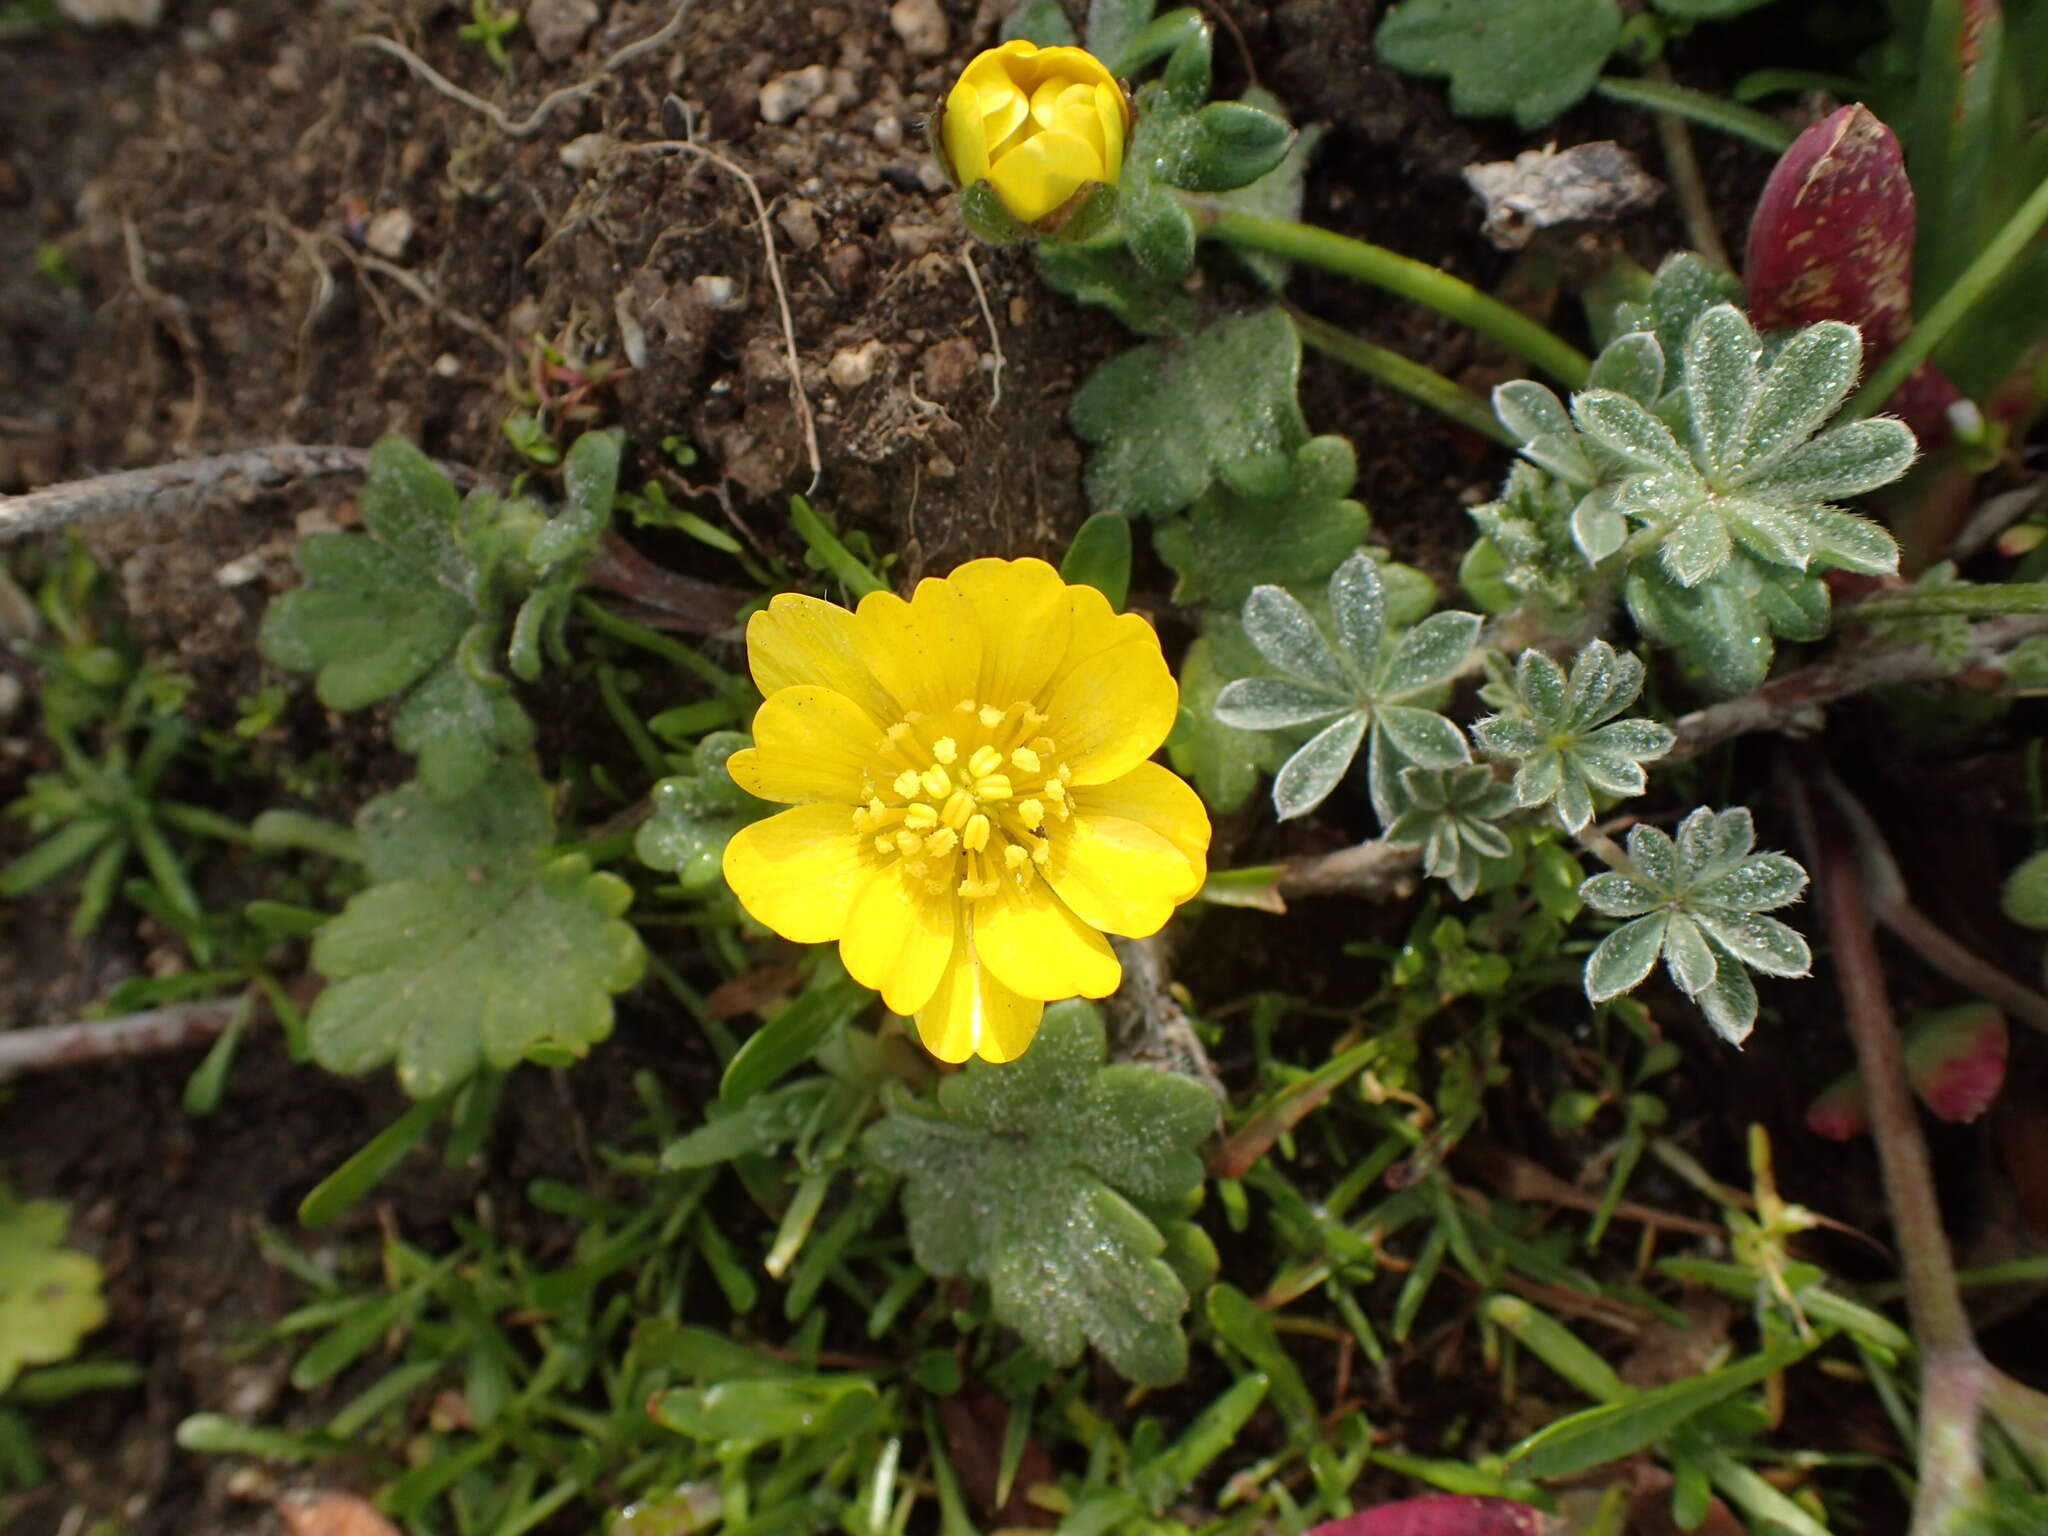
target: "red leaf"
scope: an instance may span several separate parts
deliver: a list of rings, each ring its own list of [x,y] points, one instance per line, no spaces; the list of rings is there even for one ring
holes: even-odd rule
[[[1937,1118],[1953,1122],[1974,1122],[1998,1095],[2004,1083],[2009,1035],[2001,1010],[1987,1003],[1973,1003],[1924,1016],[1909,1027],[1904,1049],[1906,1069],[1915,1092]]]
[[[1748,309],[1759,328],[1785,328],[1833,318],[1857,325],[1863,334],[1866,372],[1894,349],[1911,328],[1915,203],[1901,148],[1892,131],[1860,104],[1840,109],[1800,135],[1775,166],[1752,216],[1745,259]],[[1938,371],[1923,363],[1893,396],[1888,405],[1911,425],[1926,447],[1948,439],[1947,406],[1961,397]]]
[[[1531,1506],[1505,1499],[1457,1495],[1432,1495],[1379,1506],[1311,1528],[1307,1536],[1540,1536],[1556,1527],[1554,1522]]]
[[[1869,1132],[1869,1118],[1860,1072],[1852,1071],[1836,1079],[1813,1100],[1805,1114],[1805,1126],[1815,1135],[1835,1141],[1847,1141]]]

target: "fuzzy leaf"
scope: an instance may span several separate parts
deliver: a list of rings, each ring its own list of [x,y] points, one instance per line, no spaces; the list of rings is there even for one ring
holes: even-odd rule
[[[1217,1103],[1192,1079],[1134,1064],[1104,1066],[1105,1038],[1097,1010],[1083,1002],[1052,1005],[1029,1053],[1002,1067],[977,1062],[941,1084],[936,1114],[897,1110],[866,1132],[864,1150],[878,1166],[904,1177],[903,1205],[918,1263],[935,1276],[966,1274],[988,1282],[995,1316],[1051,1365],[1069,1365],[1089,1342],[1128,1379],[1166,1386],[1186,1369],[1186,1344],[1179,1324],[1189,1296],[1164,1254],[1167,1242],[1147,1210],[1187,1200],[1201,1188],[1200,1145],[1217,1123]]]
[[[1618,392],[1647,407],[1654,407],[1664,390],[1666,362],[1662,348],[1654,334],[1647,331],[1635,331],[1618,337],[1604,348],[1595,360],[1587,382],[1588,388]]]
[[[1694,476],[1693,461],[1663,422],[1627,395],[1611,391],[1590,391],[1573,397],[1573,416],[1581,431],[1624,462],[1642,470]]]
[[[1874,418],[1834,428],[1784,456],[1767,473],[1744,485],[1752,493],[1769,492],[1784,500],[1821,501],[1857,495],[1889,483],[1903,475],[1917,453],[1913,434],[1903,423],[1887,418]]]
[[[1300,681],[1341,695],[1350,692],[1343,670],[1322,631],[1300,601],[1282,587],[1262,585],[1253,589],[1245,601],[1242,617],[1245,632],[1259,652],[1274,667]]]
[[[1449,78],[1452,109],[1463,117],[1512,114],[1523,128],[1533,128],[1553,118],[1580,99],[1592,87],[1621,32],[1621,14],[1614,0],[1550,0],[1539,6],[1521,0],[1406,0],[1389,11],[1374,39],[1381,60],[1406,73]]]
[[[453,648],[475,620],[467,599],[439,584],[425,567],[399,549],[353,534],[317,534],[301,540],[294,553],[307,584],[274,600],[265,614],[258,643],[266,659],[289,670],[315,672],[317,693],[326,707],[344,711],[362,708],[399,692],[424,678]]]
[[[1712,983],[1719,969],[1714,954],[1699,926],[1691,917],[1672,912],[1667,918],[1663,952],[1667,969],[1674,983],[1689,996],[1695,996]]]
[[[1693,999],[1720,1037],[1739,1047],[1752,1031],[1758,1011],[1758,997],[1747,970],[1739,965],[1722,965],[1718,969],[1713,983]]]
[[[1291,453],[1309,437],[1296,397],[1301,352],[1298,332],[1277,307],[1230,319],[1184,341],[1149,343],[1127,351],[1098,368],[1076,394],[1068,416],[1076,434],[1095,447],[1085,477],[1092,508],[1132,516],[1162,516],[1192,504],[1210,484],[1220,466],[1260,453]]]
[[[1609,933],[1588,957],[1583,983],[1589,1001],[1600,1002],[1625,993],[1638,985],[1651,973],[1662,947],[1667,918],[1659,913],[1636,919]]]
[[[1718,305],[1703,313],[1688,334],[1684,373],[1696,459],[1708,478],[1721,485],[1742,463],[1740,451],[1759,389],[1757,370],[1762,345],[1747,319],[1732,305]]]
[[[1216,698],[1214,715],[1223,724],[1242,730],[1277,730],[1318,722],[1356,708],[1351,701],[1284,679],[1255,677],[1238,679],[1226,685]]]
[[[1795,332],[1764,375],[1735,454],[1746,475],[1755,476],[1767,470],[1821,429],[1834,415],[1856,382],[1863,354],[1861,342],[1854,328],[1838,321],[1825,321]]]
[[[1278,486],[1241,489],[1229,482],[1229,465],[1184,517],[1165,520],[1155,532],[1154,547],[1179,578],[1174,594],[1175,602],[1237,607],[1255,584],[1285,585],[1319,579],[1358,546],[1370,523],[1365,508],[1347,495],[1356,477],[1355,452],[1343,437],[1323,436],[1305,442],[1286,465]]]
[[[1368,720],[1367,712],[1354,710],[1324,728],[1288,758],[1274,779],[1272,795],[1276,813],[1282,821],[1310,813],[1335,789],[1357,754]]]
[[[1427,769],[1447,769],[1467,762],[1470,756],[1464,738],[1455,724],[1446,717],[1433,711],[1398,705],[1382,705],[1375,710],[1374,717],[1379,727],[1408,761]]]
[[[530,840],[538,782],[530,765],[516,758],[503,764],[474,793],[453,805],[440,805],[412,788],[366,805],[360,823],[377,883],[357,896],[314,939],[313,963],[330,981],[308,1016],[312,1056],[331,1071],[356,1074],[395,1060],[401,1085],[417,1099],[460,1085],[481,1066],[508,1067],[523,1059],[580,1056],[611,1031],[613,994],[635,983],[645,962],[640,940],[622,918],[631,890],[614,876],[593,873],[581,855],[549,856],[542,841],[553,832],[542,820],[543,840]]]
[[[1433,614],[1400,635],[1377,683],[1376,697],[1389,700],[1404,698],[1449,681],[1465,663],[1477,643],[1482,621],[1478,614],[1447,609]]]
[[[1342,659],[1349,663],[1359,681],[1375,677],[1387,629],[1385,590],[1378,564],[1366,556],[1355,554],[1346,559],[1331,576],[1329,586],[1330,606],[1343,650]]]

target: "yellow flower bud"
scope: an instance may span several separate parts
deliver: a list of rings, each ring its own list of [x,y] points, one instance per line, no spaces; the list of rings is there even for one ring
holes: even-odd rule
[[[1041,47],[1015,39],[977,55],[946,97],[939,135],[944,154],[962,187],[986,179],[1006,210],[1022,224],[1037,225],[1095,183],[1117,183],[1131,120],[1127,98],[1105,65],[1079,47]]]

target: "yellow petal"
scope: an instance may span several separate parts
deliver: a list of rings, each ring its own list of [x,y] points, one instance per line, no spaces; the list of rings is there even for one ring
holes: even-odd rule
[[[1104,997],[1114,991],[1122,976],[1118,960],[1102,935],[1075,915],[1041,882],[1034,879],[1024,891],[1005,879],[996,894],[975,905],[971,919],[976,952],[981,962],[1007,987],[1027,997],[1048,1001],[1075,996]]]
[[[965,85],[974,91],[974,109],[981,119],[984,143],[991,154],[1024,125],[1029,113],[1028,89],[1019,78],[1031,70],[1030,59],[1038,50],[1019,39],[979,54],[963,72],[955,92]],[[948,95],[948,111],[952,111],[952,92]]]
[[[948,94],[940,121],[940,135],[946,158],[957,181],[963,186],[987,178],[989,171],[989,140],[981,93],[963,76]]]
[[[940,982],[930,1001],[915,1014],[915,1027],[927,1050],[941,1061],[959,1063],[977,1055],[992,1062],[1007,1062],[1022,1054],[1037,1031],[1044,1004],[1011,991],[975,960],[974,946],[964,924]]]
[[[854,614],[843,608],[803,594],[781,594],[749,620],[746,637],[752,677],[764,695],[798,684],[816,684],[838,691],[868,711],[881,724],[893,723],[897,708],[861,659]]]
[[[872,795],[870,780],[882,733],[870,715],[841,693],[814,684],[782,688],[770,695],[755,715],[752,727],[755,747],[733,754],[727,763],[728,772],[742,789],[763,799],[796,803],[832,801],[847,810]]]
[[[910,1015],[930,1001],[956,944],[958,898],[950,892],[936,896],[904,874],[900,864],[874,877],[855,901],[840,939],[840,956],[851,977],[881,993],[888,1008],[900,1014]]]
[[[1084,48],[1064,45],[1036,50],[1030,61],[1032,83],[1049,78],[1058,78],[1073,82],[1092,84],[1100,82],[1114,83],[1114,78],[1101,60]]]
[[[1047,881],[1079,919],[1097,929],[1130,937],[1146,937],[1160,930],[1177,905],[1199,887],[1199,875],[1185,853],[1157,831],[1134,820],[1078,810],[1054,841],[1055,851],[1045,871]]]
[[[989,179],[1009,212],[1022,223],[1032,224],[1057,210],[1087,183],[1104,179],[1100,151],[1079,135],[1060,129],[1033,134],[994,158]]]
[[[1138,823],[1165,838],[1188,860],[1190,870],[1187,888],[1177,900],[1192,896],[1206,876],[1206,855],[1211,839],[1211,824],[1203,802],[1191,786],[1161,764],[1146,762],[1111,782],[1074,789],[1072,797],[1077,813],[1121,818]]]
[[[1132,616],[1137,627],[1127,638],[1080,660],[1060,677],[1048,694],[1044,708],[1049,718],[1045,731],[1056,743],[1059,759],[1069,766],[1077,786],[1099,785],[1121,777],[1151,756],[1163,743],[1174,722],[1178,704],[1177,688],[1150,627]]]
[[[934,715],[949,714],[960,701],[974,698],[979,681],[982,651],[980,629],[968,597],[944,580],[929,578],[920,582],[909,603],[885,591],[864,596],[855,615],[861,658],[902,708]]]
[[[727,843],[722,863],[725,879],[747,911],[768,928],[796,942],[813,943],[837,939],[844,929],[855,899],[875,871],[864,841],[853,831],[849,809],[838,805],[809,805],[786,811],[740,829]]]
[[[1050,564],[1034,559],[1005,560],[992,558],[973,561],[954,570],[947,580],[969,598],[981,630],[983,653],[977,700],[1003,709],[1017,700],[1035,701],[1063,659],[1069,643],[1071,615],[1067,586]]]
[[[1113,82],[1105,81],[1094,86],[1094,105],[1099,119],[1104,166],[1103,180],[1113,185],[1118,181],[1123,160],[1128,119],[1128,104],[1121,87]]]

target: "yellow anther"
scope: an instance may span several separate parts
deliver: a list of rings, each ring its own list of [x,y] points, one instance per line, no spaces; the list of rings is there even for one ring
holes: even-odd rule
[[[1064,781],[1056,776],[1046,780],[1043,788],[1046,795],[1056,801],[1064,801],[1066,797],[1066,786]]]
[[[857,808],[853,811],[852,818],[853,827],[857,834],[865,835],[871,831],[875,820],[871,812],[863,808]]]
[[[1000,888],[999,884],[994,880],[976,881],[970,878],[961,880],[957,888],[960,895],[964,898],[974,900],[994,895]]]
[[[914,855],[922,849],[923,841],[914,831],[904,830],[896,834],[894,840],[897,849],[905,858]]]
[[[1057,765],[1056,772],[1058,780],[1064,784],[1071,782],[1072,772],[1069,765],[1063,761]]]
[[[932,754],[938,764],[952,764],[958,756],[958,745],[952,737],[941,737],[933,743]]]
[[[992,774],[1003,765],[1003,755],[991,745],[984,745],[974,751],[969,760],[968,767],[971,774],[977,778],[984,778]]]
[[[1014,791],[1011,781],[1007,775],[994,774],[977,779],[973,788],[976,796],[985,801],[998,801],[1010,799]]]
[[[934,896],[942,896],[946,893],[947,885],[945,880],[937,877],[932,877],[925,881],[927,892]]]
[[[991,823],[986,815],[975,814],[968,820],[961,837],[962,845],[971,852],[980,852],[986,848],[992,831]]]
[[[1020,870],[1028,861],[1029,856],[1026,850],[1019,844],[1011,843],[1004,847],[1003,857],[1006,868],[1012,871]]]
[[[905,769],[895,779],[892,786],[896,794],[906,799],[916,798],[921,786],[919,775],[915,769]]]
[[[964,791],[955,790],[946,801],[940,817],[947,826],[958,829],[965,824],[976,808],[974,798]]]
[[[1045,819],[1045,808],[1042,802],[1034,797],[1025,800],[1018,805],[1017,812],[1026,828],[1035,831],[1042,825]]]
[[[888,741],[895,745],[900,746],[911,737],[910,727],[907,722],[900,721],[888,727],[885,734]]]
[[[1050,737],[1040,736],[1031,741],[1029,745],[1036,753],[1043,757],[1052,755],[1055,750],[1055,743]]]
[[[893,836],[885,834],[874,837],[873,843],[876,853],[886,855],[896,850],[896,840]]]
[[[935,858],[947,858],[954,852],[960,840],[953,828],[941,827],[924,838],[924,853]]]
[[[976,701],[971,698],[964,698],[955,705],[955,710],[971,715],[976,714],[978,706]]]
[[[983,705],[979,710],[978,715],[979,721],[985,728],[992,729],[999,725],[1003,720],[1005,712],[992,706]]]
[[[1051,809],[1054,820],[1063,822],[1069,819],[1072,813],[1071,801],[1062,797],[1056,799]]]
[[[1040,842],[1031,851],[1031,857],[1034,863],[1042,867],[1049,863],[1051,854],[1050,843]]]
[[[924,770],[919,779],[924,791],[936,799],[948,795],[953,789],[953,781],[944,768],[936,764]]]
[[[928,802],[918,801],[907,807],[904,813],[904,824],[907,828],[921,831],[930,829],[938,824],[938,813]]]
[[[1017,769],[1025,774],[1038,775],[1042,770],[1042,764],[1038,754],[1027,747],[1020,747],[1011,752],[1009,762]]]

